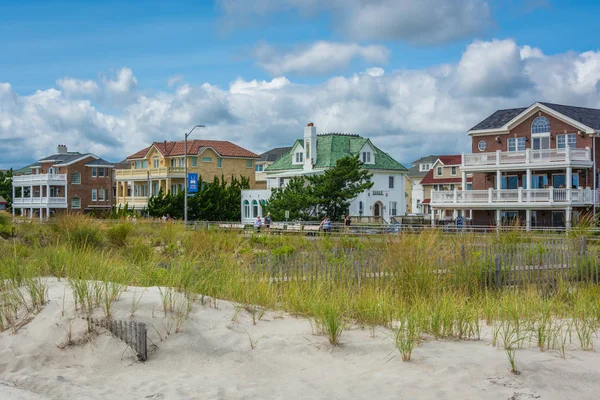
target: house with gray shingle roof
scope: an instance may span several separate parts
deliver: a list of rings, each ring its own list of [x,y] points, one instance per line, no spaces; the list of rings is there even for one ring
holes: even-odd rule
[[[475,225],[496,226],[519,223],[528,230],[535,227],[569,228],[583,214],[595,214],[599,199],[597,170],[600,153],[600,143],[596,143],[600,135],[600,109],[543,102],[537,102],[528,107],[497,110],[470,129],[468,133],[472,140],[472,152],[461,155],[460,169],[462,186],[466,188],[467,174],[472,174],[472,190],[434,191],[431,197],[432,216],[441,212],[454,214],[471,210],[471,223]]]
[[[266,176],[265,169],[288,153],[293,147],[277,147],[279,148],[274,148],[264,153],[260,154],[260,159],[256,161],[255,166],[255,172],[256,188],[266,188]]]
[[[406,208],[405,177],[408,170],[388,154],[373,144],[371,140],[356,134],[330,133],[317,134],[315,126],[311,122],[304,130],[304,137],[295,141],[289,151],[265,169],[267,184],[267,190],[246,190],[242,192],[242,222],[249,223],[262,213],[262,206],[270,198],[271,188],[285,187],[292,177],[320,174],[336,165],[337,160],[347,156],[358,157],[372,174],[373,187],[358,196],[351,203],[349,212],[352,216],[373,217],[387,221],[396,216],[404,215]]]

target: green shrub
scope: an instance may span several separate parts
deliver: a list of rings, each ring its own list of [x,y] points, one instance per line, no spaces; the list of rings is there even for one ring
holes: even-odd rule
[[[118,247],[122,247],[126,245],[128,236],[132,229],[131,225],[125,224],[120,223],[110,228],[106,231],[106,236],[109,243],[113,245]]]
[[[276,256],[288,256],[293,254],[296,252],[296,248],[293,246],[289,245],[285,245],[279,247],[272,250],[272,254]]]
[[[99,247],[102,243],[102,235],[98,228],[91,226],[79,226],[68,232],[69,243],[70,243],[72,247],[77,248],[94,247],[92,248]]]
[[[0,226],[11,226],[12,224],[12,220],[10,214],[9,214],[5,212],[0,212]]]

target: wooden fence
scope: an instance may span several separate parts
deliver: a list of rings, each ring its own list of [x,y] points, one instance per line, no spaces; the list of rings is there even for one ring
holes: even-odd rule
[[[132,349],[137,355],[138,361],[146,361],[148,356],[147,341],[147,329],[145,323],[130,321],[98,319],[92,318],[90,322],[94,325],[109,330],[112,334],[132,348]]]
[[[571,240],[559,239],[533,243],[503,244],[457,244],[434,251],[417,246],[405,251],[362,249],[334,249],[330,251],[300,252],[287,255],[268,254],[257,257],[254,264],[254,272],[275,282],[308,281],[334,281],[356,285],[368,283],[382,284],[397,279],[411,278],[419,274],[431,274],[446,278],[446,282],[462,285],[480,284],[488,287],[515,286],[528,284],[555,285],[559,280],[573,283],[582,281],[600,283],[600,263],[598,251],[589,250],[585,239]]]

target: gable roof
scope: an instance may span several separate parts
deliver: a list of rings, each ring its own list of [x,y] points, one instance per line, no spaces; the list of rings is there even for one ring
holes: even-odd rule
[[[87,166],[107,167],[114,167],[114,164],[107,161],[103,159],[99,158],[84,164]]]
[[[0,203],[7,204],[7,202],[4,198],[4,197],[0,195]]]
[[[274,162],[292,150],[292,147],[277,147],[279,148],[274,148],[268,151],[261,154],[260,156],[260,160],[258,161],[269,162]]]
[[[374,150],[374,155],[375,163],[366,165],[367,169],[393,170],[406,171],[406,168],[380,149],[373,145],[369,139],[355,135],[335,133],[317,135],[317,161],[314,168],[330,168],[335,166],[337,160],[350,155],[356,157],[367,142]],[[274,171],[303,169],[303,165],[293,165],[291,150],[273,164],[266,168],[267,172]],[[302,143],[302,140],[298,140],[294,143]]]
[[[470,129],[470,131],[487,130],[500,129],[524,112],[531,109],[538,104],[540,108],[545,108],[563,115],[577,123],[582,124],[593,130],[600,130],[600,109],[589,108],[565,105],[543,102],[536,102],[529,107],[498,110],[488,117]]]
[[[429,155],[420,158],[412,162],[413,165],[408,169],[408,177],[419,178],[425,176],[428,171],[420,171],[420,164],[426,163],[428,164],[432,164],[439,159],[440,155]]]
[[[430,169],[427,173],[423,179],[421,180],[420,184],[444,184],[448,183],[461,184],[462,182],[462,178],[461,176],[445,178],[434,178],[434,169]],[[467,177],[467,182],[470,183],[472,182],[472,177]]]
[[[205,148],[213,148],[220,156],[227,157],[254,158],[259,158],[258,155],[228,141],[206,140],[188,140],[188,155],[200,154]],[[127,160],[143,158],[147,155],[151,148],[155,147],[164,157],[181,156],[185,155],[185,145],[184,141],[165,141],[163,142],[153,142],[152,145],[141,150],[128,157]]]
[[[462,157],[459,153],[458,155],[445,155],[439,156],[438,160],[436,160],[436,164],[439,160],[443,165],[448,166],[460,165],[462,161]]]

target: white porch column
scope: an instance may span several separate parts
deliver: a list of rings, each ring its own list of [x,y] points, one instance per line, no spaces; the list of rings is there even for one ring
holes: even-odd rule
[[[531,169],[528,168],[526,171],[526,183],[522,186],[525,187],[527,189],[526,200],[528,203],[530,200],[530,190],[532,189],[531,185],[532,187],[532,173]]]
[[[572,197],[571,198],[572,180],[572,167],[567,167],[566,170],[566,174],[565,178],[566,178],[567,197],[567,201],[570,202]]]
[[[64,188],[65,192],[64,194],[66,206],[67,215],[68,214],[69,208],[68,195],[68,184],[65,184]]]
[[[14,184],[12,187],[12,200],[13,204],[11,208],[12,208],[12,216],[14,219],[15,215],[15,209],[14,205],[15,201],[15,196],[16,192]]]
[[[567,207],[566,210],[566,216],[565,220],[566,224],[566,228],[569,229],[571,228],[571,221],[572,207]]]
[[[131,186],[131,196],[132,206],[134,203],[135,187],[135,183],[134,181],[130,181],[129,183]]]
[[[458,211],[459,210],[455,209],[453,211],[453,219],[456,220],[458,216]]]
[[[46,219],[49,219],[49,212],[50,208],[48,207],[46,207]]]
[[[32,219],[33,217],[33,208],[31,207],[29,212],[30,212],[29,218]]]
[[[527,208],[526,211],[526,231],[530,231],[531,229],[531,209]]]
[[[501,209],[497,209],[496,212],[496,223],[497,229],[499,232],[501,225]]]
[[[502,182],[502,175],[500,170],[497,170],[496,173],[496,188],[497,190],[501,190]]]
[[[461,189],[464,191],[465,190],[467,190],[466,186],[467,182],[466,173],[465,171],[461,171],[462,175]]]
[[[434,208],[430,205],[431,225],[432,227],[435,226],[435,212]]]

